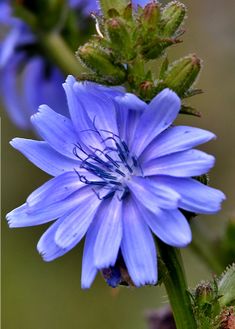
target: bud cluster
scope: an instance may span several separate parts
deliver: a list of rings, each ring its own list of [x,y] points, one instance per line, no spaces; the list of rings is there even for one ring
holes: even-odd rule
[[[95,16],[97,32],[89,42],[79,48],[76,54],[79,60],[89,69],[90,73],[78,78],[104,83],[110,85],[125,84],[128,90],[136,94],[146,101],[150,100],[163,89],[168,87],[175,91],[182,98],[186,98],[201,92],[200,90],[193,90],[192,87],[196,80],[201,70],[201,61],[195,54],[187,56],[169,65],[166,55],[166,49],[170,46],[181,42],[180,37],[184,31],[182,28],[186,14],[186,9],[184,5],[177,1],[172,1],[165,7],[156,1],[152,1],[143,8],[138,6],[138,10],[134,10],[130,4],[121,10],[118,10],[113,8],[109,9],[104,17]],[[183,112],[198,115],[193,109],[184,107]],[[151,65],[154,69],[150,71],[148,63],[151,59]]]
[[[233,266],[228,267],[224,273],[220,277],[214,278],[213,282],[203,282],[198,285],[195,290],[191,292],[191,296],[196,320],[197,320],[198,328],[213,329],[226,329],[224,328],[230,329],[234,328],[235,320],[235,311],[234,307],[235,303],[235,264],[231,265]]]

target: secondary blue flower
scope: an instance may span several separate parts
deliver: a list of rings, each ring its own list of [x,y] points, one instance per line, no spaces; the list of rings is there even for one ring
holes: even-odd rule
[[[12,15],[12,7],[9,1],[5,1],[0,4],[0,26],[3,26],[6,30],[5,38],[0,43],[0,90],[7,113],[15,125],[22,129],[31,129],[30,116],[36,112],[40,104],[45,103],[54,108],[60,113],[65,114],[67,109],[66,99],[63,91],[62,84],[64,80],[64,76],[60,70],[40,54],[40,50],[38,46],[36,37],[25,23]],[[82,11],[85,15],[89,14],[90,10],[97,10],[97,5],[95,0],[83,2],[84,1],[74,1],[70,0],[69,5]]]
[[[149,3],[153,1],[147,0],[132,0],[132,4],[135,6],[137,6],[138,5],[143,7]]]
[[[1,93],[5,107],[10,118],[20,129],[30,129],[30,116],[37,111],[39,105],[45,102],[52,106],[57,106],[59,113],[65,113],[66,107],[66,100],[61,87],[64,77],[60,70],[47,62],[40,54],[35,55],[30,53],[36,44],[35,37],[25,23],[18,19],[12,16],[12,8],[7,2],[0,4],[0,24],[4,26],[8,31],[5,37],[0,44],[0,74],[1,72],[0,83]]]
[[[88,15],[92,12],[100,10],[99,9],[99,1],[97,0],[91,0],[87,1],[81,0],[69,0],[70,6],[73,8],[78,8],[82,9],[83,13],[87,14]]]
[[[46,261],[50,261],[65,254],[79,243],[86,234],[83,258],[82,275],[82,288],[90,287],[98,270],[110,269],[111,276],[106,280],[112,285],[116,285],[120,278],[115,266],[117,259],[122,258],[132,281],[137,286],[157,283],[157,258],[152,232],[165,243],[177,247],[184,247],[191,242],[191,231],[188,222],[180,210],[181,208],[191,212],[208,214],[217,212],[224,197],[223,192],[204,185],[191,177],[207,173],[214,164],[214,157],[203,152],[191,148],[208,141],[215,137],[211,132],[186,126],[171,126],[180,111],[181,102],[177,95],[168,89],[164,90],[147,105],[134,95],[119,90],[88,83],[79,83],[70,75],[64,85],[70,113],[70,119],[55,112],[46,105],[41,106],[38,113],[32,117],[32,122],[44,141],[39,141],[16,138],[10,144],[22,153],[34,164],[54,177],[32,193],[24,204],[7,215],[10,227],[22,227],[42,224],[57,219],[43,235],[38,244],[38,250]]]

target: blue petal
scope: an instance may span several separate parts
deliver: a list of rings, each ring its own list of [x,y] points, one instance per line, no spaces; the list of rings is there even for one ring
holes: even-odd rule
[[[165,131],[158,136],[145,150],[141,156],[142,161],[148,161],[165,155],[190,149],[196,146],[207,142],[212,139],[216,137],[214,134],[208,131],[197,128],[190,127],[186,126],[176,126],[174,127],[170,127]]]
[[[130,93],[124,93],[123,95],[117,96],[116,95],[115,100],[121,107],[125,108],[125,112],[127,110],[133,110],[143,112],[148,106],[145,102],[140,99],[135,95]]]
[[[192,212],[210,214],[218,212],[221,208],[221,201],[225,200],[225,196],[222,192],[218,190],[205,185],[199,182],[194,179],[188,178],[178,178],[165,176],[161,176],[156,178],[156,183],[160,182],[173,189],[178,193],[179,193],[181,197],[179,201],[179,207]]]
[[[117,120],[118,124],[119,136],[124,140],[125,140],[130,146],[133,139],[135,131],[136,128],[140,117],[142,113],[148,106],[146,103],[141,100],[136,96],[133,94],[127,93],[120,96],[115,97],[117,113]]]
[[[22,73],[22,83],[23,87],[22,93],[22,97],[26,106],[29,110],[28,111],[28,118],[37,111],[38,107],[42,104],[46,104],[54,109],[61,114],[68,114],[68,110],[67,106],[66,99],[62,85],[64,77],[60,71],[56,68],[52,67],[48,75],[45,75],[45,68],[46,64],[44,58],[37,56],[32,59],[26,63],[24,69]]]
[[[115,196],[113,198],[103,202],[103,206],[97,214],[97,217],[102,219],[100,221],[100,226],[98,231],[94,248],[94,258],[95,266],[99,269],[107,268],[114,265],[116,261],[121,241],[122,235],[122,202]]]
[[[28,159],[35,165],[44,171],[53,176],[57,176],[67,171],[72,171],[78,167],[79,167],[79,161],[70,159],[60,154],[54,150],[45,142],[26,139],[20,138],[14,138],[10,143],[14,148],[18,150]]]
[[[75,246],[75,244],[73,244],[66,248],[60,248],[55,242],[55,234],[61,222],[62,221],[58,220],[56,222],[52,224],[42,236],[39,241],[37,245],[38,252],[40,253],[43,258],[43,260],[48,262],[60,257],[65,254]]]
[[[168,89],[165,89],[152,100],[147,109],[143,113],[139,120],[139,123],[137,127],[132,148],[132,153],[138,157],[142,152],[154,138],[171,125],[176,118],[181,107],[181,103],[179,97],[173,92]]]
[[[66,93],[69,109],[70,114],[72,121],[79,136],[84,145],[90,146],[94,148],[101,149],[103,148],[99,135],[96,131],[95,124],[90,118],[86,110],[86,103],[84,104],[80,99],[80,95],[75,92],[74,87],[77,83],[74,77],[68,76],[65,83],[63,85]],[[87,101],[88,99],[90,97],[87,97]]]
[[[126,140],[127,144],[128,145],[130,150],[132,149],[133,142],[134,144],[136,140],[135,137],[140,119],[142,114],[140,111],[130,110],[129,110],[126,124],[125,129],[126,131],[124,140]]]
[[[27,113],[27,109],[24,105],[17,88],[17,70],[16,72],[17,67],[21,62],[22,56],[15,56],[9,64],[1,70],[0,83],[1,93],[3,97],[4,106],[9,116],[13,123],[21,129],[28,129],[29,125]]]
[[[45,68],[44,66],[45,64],[42,58],[36,57],[24,63],[24,68],[22,74],[22,97],[27,108],[28,119],[30,119],[30,116],[34,114],[37,110],[39,105],[40,105],[46,101],[41,94],[42,86],[44,82],[42,78]]]
[[[29,207],[26,203],[7,214],[7,218],[10,227],[22,227],[33,226],[49,222],[62,216],[75,209],[79,203],[79,199],[81,192],[79,191],[72,194],[64,200],[51,204],[44,206],[42,202],[40,205],[42,207]]]
[[[18,41],[20,36],[20,32],[18,28],[18,27],[12,29],[1,43],[0,56],[0,67],[4,67],[11,58],[13,54]]]
[[[131,278],[137,287],[142,285],[149,284],[156,284],[157,280],[157,259],[155,246],[152,235],[146,223],[140,218],[139,214],[135,205],[131,199],[125,202],[125,207],[123,213],[123,237],[121,245],[121,249],[124,260]]]
[[[37,189],[32,193],[31,193],[27,199],[27,204],[30,209],[36,210],[45,207],[49,205],[63,200],[73,193],[80,189],[82,187],[84,187],[84,183],[81,182],[76,172],[67,172],[56,177],[48,181]]]
[[[110,132],[116,134],[118,133],[117,126],[115,105],[112,98],[107,95],[107,92],[102,92],[102,90],[98,84],[96,89],[94,83],[91,89],[90,84],[84,83],[80,83],[76,82],[73,86],[73,89],[76,96],[81,107],[85,109],[91,121],[94,122],[96,128],[103,134],[105,130]]]
[[[77,244],[81,240],[86,233],[96,213],[101,202],[93,191],[88,187],[87,187],[82,190],[78,199],[77,200],[77,207],[67,214],[65,214],[64,218],[61,218],[62,222],[57,231],[55,237],[55,241],[57,245],[63,248],[67,248],[70,245],[74,243],[75,240]]]
[[[73,150],[78,141],[78,138],[73,126],[71,120],[55,112],[46,105],[41,105],[39,108],[39,112],[32,116],[31,120],[33,124],[42,138],[53,148],[58,152],[66,156],[71,158],[76,159],[76,157],[73,152]]]
[[[135,198],[146,208],[153,212],[158,212],[159,208],[165,208],[174,209],[178,207],[178,203],[180,195],[173,190],[174,189],[169,188],[163,184],[156,184],[154,181],[147,178],[133,176],[131,180],[127,181],[127,185]]]
[[[111,87],[106,86],[92,82],[88,81],[84,81],[81,83],[80,81],[80,84],[83,84],[88,91],[89,89],[89,92],[100,94],[104,94],[105,96],[110,98],[113,99],[117,97],[121,96],[125,94],[125,88],[121,86],[117,86]]]
[[[90,226],[86,235],[85,243],[84,247],[82,265],[81,285],[83,289],[91,288],[90,287],[94,280],[97,272],[97,270],[94,264],[94,247],[99,228],[100,222],[96,220],[94,220]]]
[[[12,18],[11,16],[12,14],[12,9],[10,5],[10,4],[5,1],[5,2],[0,3],[0,23],[3,24],[7,24],[7,26],[10,22]]]
[[[178,209],[172,210],[167,210],[159,209],[159,212],[153,213],[149,211],[142,206],[138,205],[139,212],[139,216],[145,220],[147,224],[157,237],[167,244],[176,247],[185,247],[191,242],[192,236],[190,227],[186,219],[183,215]]]
[[[180,177],[191,177],[201,175],[207,173],[213,166],[215,161],[214,157],[203,152],[198,150],[191,150],[187,151],[179,152],[164,156],[148,162],[143,164],[142,167],[145,176],[158,175],[166,175]]]

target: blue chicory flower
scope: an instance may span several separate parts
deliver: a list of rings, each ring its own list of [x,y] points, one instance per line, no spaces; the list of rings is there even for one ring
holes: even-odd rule
[[[186,247],[192,239],[189,223],[179,209],[184,209],[190,212],[208,214],[217,212],[220,208],[220,203],[225,198],[223,193],[216,189],[204,185],[192,177],[206,173],[214,166],[214,157],[193,148],[214,138],[214,134],[206,130],[185,126],[171,126],[178,114],[181,106],[180,98],[172,91],[167,88],[147,104],[132,94],[126,93],[122,90],[110,88],[87,82],[78,83],[73,76],[69,76],[64,85],[70,113],[70,119],[55,112],[46,105],[42,105],[31,120],[43,141],[14,138],[10,144],[22,153],[39,168],[54,177],[32,193],[24,204],[6,215],[10,227],[21,227],[37,225],[56,220],[42,236],[37,247],[45,261],[50,261],[65,254],[79,243],[86,234],[83,258],[82,273],[82,288],[88,288],[92,283],[98,270],[113,269],[115,276],[107,278],[114,287],[120,278],[115,266],[117,259],[121,256],[126,266],[131,279],[135,286],[157,283],[157,258],[152,232],[165,243],[177,247]]]

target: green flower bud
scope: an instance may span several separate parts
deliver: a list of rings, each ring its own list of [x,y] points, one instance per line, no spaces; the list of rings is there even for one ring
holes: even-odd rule
[[[107,52],[100,48],[96,45],[92,43],[88,43],[83,46],[79,48],[76,54],[79,59],[89,68],[106,82],[113,85],[122,83],[125,81],[126,73],[124,67],[114,64],[111,57]]]
[[[162,55],[163,55],[166,48],[174,44],[180,42],[176,39],[169,38],[163,39],[162,39],[158,37],[153,37],[155,38],[149,39],[150,38],[143,39],[143,42],[141,46],[141,52],[143,56],[146,60],[155,59],[156,59]]]
[[[132,5],[130,2],[129,5],[125,8],[122,16],[125,21],[130,22],[134,21],[133,20],[133,16]]]
[[[197,56],[193,54],[179,60],[173,63],[169,68],[165,74],[165,77],[163,81],[163,87],[167,87],[173,90],[181,97],[185,95],[189,90],[193,84],[196,80],[201,70],[202,62]]]
[[[165,75],[165,73],[166,73],[169,66],[169,61],[167,57],[168,56],[166,56],[163,61],[160,68],[159,77],[160,80],[164,79]]]
[[[109,8],[107,15],[108,13],[108,17],[110,18],[119,17],[120,15],[118,11],[114,8],[110,9]]]
[[[128,31],[126,22],[122,19],[119,17],[115,17],[117,18],[112,18],[108,20],[106,24],[111,44],[111,48],[115,51],[117,56],[114,57],[118,58],[120,56],[126,60],[128,60],[132,59],[135,54],[135,50],[133,46],[132,45],[132,41],[130,36],[130,32]]]
[[[141,23],[143,28],[151,31],[156,31],[160,18],[160,7],[158,3],[153,2],[148,4],[147,4],[144,9],[143,13],[141,16]]]
[[[195,292],[195,302],[197,306],[202,307],[206,304],[212,302],[214,294],[213,289],[210,283],[208,282],[204,282],[206,283],[202,283],[197,286]]]
[[[161,28],[161,35],[165,37],[170,37],[174,35],[177,31],[183,22],[186,14],[186,9],[185,5],[177,1],[172,1],[163,9],[161,17],[161,24],[160,22]]]
[[[146,100],[144,101],[151,100],[153,98],[154,94],[153,82],[151,81],[145,81],[141,83],[139,87],[139,93],[142,99]]]

